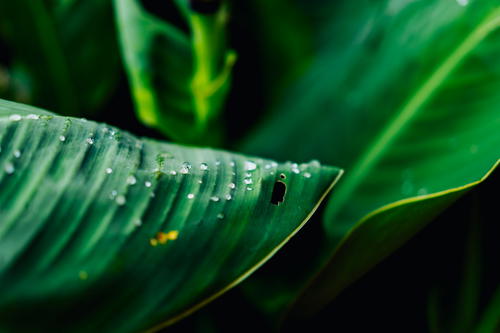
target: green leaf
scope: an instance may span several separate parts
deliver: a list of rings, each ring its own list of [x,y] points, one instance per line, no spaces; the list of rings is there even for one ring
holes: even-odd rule
[[[12,54],[10,75],[25,85],[13,96],[23,101],[50,108],[62,114],[73,115],[80,115],[93,112],[104,103],[107,97],[114,87],[118,79],[119,63],[118,45],[115,35],[111,2],[98,0],[79,0],[69,1],[56,0],[48,2],[38,1],[0,1],[0,18],[2,22],[3,36]]]
[[[157,128],[167,135],[179,141],[188,142],[204,142],[208,140],[217,141],[220,130],[214,120],[222,108],[229,88],[232,66],[236,58],[235,53],[226,49],[225,28],[228,15],[227,7],[224,3],[215,14],[201,14],[189,9],[186,1],[175,2],[189,24],[191,36],[174,25],[153,16],[145,10],[137,0],[115,0],[116,16],[121,39],[122,51],[128,74],[138,116],[146,125]],[[209,125],[213,131],[208,131]]]
[[[273,119],[256,130],[254,135],[244,145],[246,151],[278,158],[283,155],[302,159],[313,153],[328,162],[333,161],[349,170],[329,201],[324,217],[324,228],[327,238],[322,257],[312,260],[300,282],[279,293],[289,301],[297,294],[292,290],[302,287],[330,257],[331,263],[323,276],[317,280],[329,285],[314,286],[313,289],[333,291],[331,295],[321,294],[321,299],[331,298],[419,230],[438,213],[457,198],[453,193],[463,193],[462,186],[475,182],[485,176],[499,158],[500,136],[500,99],[498,93],[500,86],[500,64],[496,60],[500,53],[500,9],[496,1],[471,1],[467,7],[455,1],[436,0],[415,2],[385,1],[346,2],[322,5],[328,21],[324,26],[325,45],[306,76],[290,89],[287,99],[275,109]],[[427,199],[423,205],[404,205],[405,201]],[[271,291],[268,299],[278,299]],[[284,299],[275,309],[287,303]],[[417,216],[414,207],[421,207]]]
[[[172,323],[207,303],[244,279],[277,251],[306,222],[341,174],[338,168],[322,166],[317,162],[306,164],[281,163],[217,150],[187,147],[141,138],[105,125],[81,119],[60,117],[38,109],[0,100],[0,286],[0,330],[32,331],[133,332],[157,325],[155,329]],[[286,192],[280,205],[271,204],[276,182],[285,184]]]

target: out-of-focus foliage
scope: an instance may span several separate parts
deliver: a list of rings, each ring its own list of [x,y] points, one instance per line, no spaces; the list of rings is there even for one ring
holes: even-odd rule
[[[500,87],[500,65],[495,59],[500,55],[499,39],[500,9],[495,1],[471,2],[467,7],[453,1],[409,2],[405,1],[325,2],[322,9],[329,18],[321,28],[324,43],[309,70],[290,90],[274,108],[272,117],[261,124],[245,144],[245,150],[275,157],[292,156],[301,160],[311,155],[346,167],[346,175],[330,200],[323,219],[326,238],[322,253],[316,261],[306,260],[304,264],[310,267],[296,284],[274,288],[284,303],[294,298],[301,285],[334,253],[333,262],[323,278],[318,295],[307,294],[312,298],[326,298],[324,290],[331,290],[331,299],[344,287],[403,243],[452,201],[445,198],[446,204],[434,204],[432,194],[465,185],[481,178],[495,163],[500,156],[500,100],[497,92]],[[383,219],[373,216],[357,223],[373,210],[396,201],[417,196],[430,199],[428,205],[418,207],[419,218],[410,222],[403,216],[415,214],[412,205],[392,205],[377,212],[386,215]],[[257,297],[262,302],[269,295],[269,302],[281,309],[284,305],[276,302],[277,296],[263,287],[264,292]],[[400,210],[407,207],[407,211],[394,213],[392,209]],[[337,253],[344,258],[337,261]]]
[[[112,15],[112,7],[110,1],[93,0],[77,1],[54,0],[48,1],[11,1],[1,0],[0,5],[0,37],[5,49],[0,59],[0,97],[50,108],[62,114],[75,115],[82,115],[97,112],[109,98],[118,80],[120,59]]]
[[[187,1],[180,0],[175,2],[189,28],[189,33],[148,13],[138,0],[115,0],[116,15],[121,39],[122,51],[139,117],[145,124],[158,128],[165,134],[181,142],[196,142],[204,144],[215,144],[219,142],[221,129],[216,117],[221,111],[230,83],[231,69],[236,57],[233,51],[227,50],[226,41],[226,26],[228,18],[228,6],[222,2],[214,12],[200,13],[190,8]],[[171,10],[177,10],[171,5]]]

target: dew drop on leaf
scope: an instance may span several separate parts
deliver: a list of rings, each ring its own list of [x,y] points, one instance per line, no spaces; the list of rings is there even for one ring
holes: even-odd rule
[[[256,163],[255,163],[251,161],[246,161],[245,164],[245,170],[249,171],[253,171],[256,170],[257,166]]]
[[[7,174],[13,174],[15,171],[14,165],[11,163],[9,162],[5,164],[4,169]]]
[[[127,184],[131,185],[135,185],[137,181],[136,177],[132,175],[131,175],[127,177]]]
[[[117,204],[121,206],[125,204],[126,202],[126,198],[122,195],[118,195],[120,196],[117,196],[115,201],[116,201]]]

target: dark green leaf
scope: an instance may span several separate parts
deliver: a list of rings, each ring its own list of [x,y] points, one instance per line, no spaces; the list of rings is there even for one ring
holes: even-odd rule
[[[55,0],[50,2],[38,1],[0,1],[0,18],[2,22],[3,34],[12,56],[9,72],[14,84],[23,85],[10,93],[13,97],[25,102],[52,108],[60,113],[72,115],[88,113],[94,111],[105,102],[118,79],[119,63],[118,45],[115,35],[111,2],[98,0],[80,0],[70,1]]]
[[[500,54],[500,9],[496,1],[473,1],[468,5],[458,1],[434,0],[430,1],[370,1],[323,4],[322,10],[327,18],[323,34],[324,46],[306,76],[290,89],[287,99],[274,110],[275,114],[271,121],[262,125],[246,143],[246,151],[277,157],[285,155],[303,159],[312,154],[345,167],[348,171],[329,202],[324,219],[324,228],[328,239],[324,251],[325,257],[313,259],[302,280],[302,285],[334,254],[333,262],[326,271],[333,274],[319,279],[328,285],[316,287],[320,290],[336,290],[331,297],[418,231],[457,197],[433,193],[464,193],[460,188],[483,177],[499,159],[500,135],[499,91],[500,85],[500,63],[496,60]],[[384,206],[405,199],[425,202],[416,217],[412,205],[389,205],[395,210],[379,209]],[[275,309],[294,296],[290,288]],[[280,299],[270,291],[269,299]],[[384,213],[378,218],[373,212]],[[322,293],[321,298],[326,301],[327,296]],[[342,259],[334,257],[342,253]]]

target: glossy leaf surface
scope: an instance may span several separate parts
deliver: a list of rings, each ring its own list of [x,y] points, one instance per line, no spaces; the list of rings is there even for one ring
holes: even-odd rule
[[[337,168],[321,166],[317,161],[306,164],[283,163],[210,149],[192,148],[136,137],[106,125],[75,118],[65,118],[23,105],[0,101],[0,264],[0,329],[21,331],[132,332],[149,328],[162,322],[167,325],[188,314],[241,281],[279,249],[307,220],[342,172]],[[276,183],[284,184],[286,192],[275,192]]]

